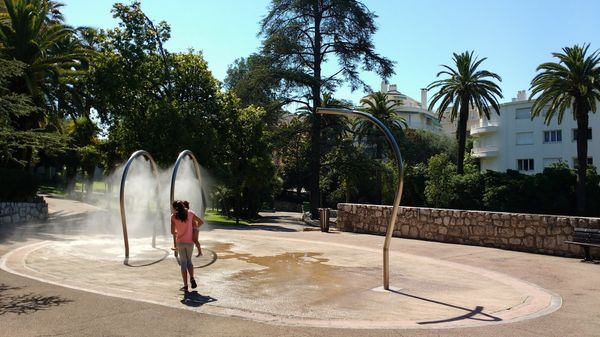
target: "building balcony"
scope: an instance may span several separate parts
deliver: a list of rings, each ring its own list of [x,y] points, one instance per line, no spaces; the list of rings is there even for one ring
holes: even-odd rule
[[[499,153],[498,149],[496,148],[479,148],[473,147],[471,155],[475,158],[486,158],[497,157]]]
[[[470,135],[474,136],[477,135],[488,133],[496,132],[498,128],[498,126],[496,125],[489,125],[485,126],[481,126],[473,127],[470,129]]]

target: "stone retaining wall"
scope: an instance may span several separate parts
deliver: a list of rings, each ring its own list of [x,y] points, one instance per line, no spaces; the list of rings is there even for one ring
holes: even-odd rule
[[[48,204],[44,201],[40,202],[34,203],[3,202],[0,202],[0,225],[12,224],[34,220],[46,220],[48,217]]]
[[[577,217],[546,215],[440,209],[409,207],[400,207],[393,235],[399,237],[493,247],[505,249],[565,256],[582,257],[581,246],[564,244],[564,240],[570,240],[574,227],[600,228],[600,219]],[[352,204],[337,204],[338,210],[337,228],[341,231],[385,235],[392,210],[391,206]],[[593,249],[592,253],[599,253]]]

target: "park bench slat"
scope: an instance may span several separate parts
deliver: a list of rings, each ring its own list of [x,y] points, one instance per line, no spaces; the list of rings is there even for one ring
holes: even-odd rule
[[[585,257],[583,261],[594,261],[590,254],[590,247],[600,247],[600,229],[588,228],[575,228],[572,236],[572,240],[563,241],[567,244],[573,244],[581,246],[583,248]]]

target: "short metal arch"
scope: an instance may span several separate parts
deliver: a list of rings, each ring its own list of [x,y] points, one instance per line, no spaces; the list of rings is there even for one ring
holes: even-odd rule
[[[152,170],[157,182],[156,189],[157,201],[157,209],[160,215],[160,219],[163,219],[162,209],[160,206],[159,194],[160,188],[160,181],[156,163],[150,154],[146,151],[142,150],[138,150],[131,155],[126,164],[122,176],[120,190],[120,208],[124,242],[125,244],[125,256],[127,260],[129,257],[129,252],[128,231],[126,217],[124,195],[127,175],[131,165],[136,158],[142,156],[146,158],[146,160],[150,161]],[[154,224],[153,228],[152,247],[156,248],[156,227]]]

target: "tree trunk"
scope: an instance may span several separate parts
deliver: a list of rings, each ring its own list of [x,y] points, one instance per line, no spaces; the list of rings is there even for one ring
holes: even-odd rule
[[[459,117],[457,128],[456,135],[458,141],[457,166],[457,174],[464,174],[464,159],[465,155],[467,124],[469,113],[469,104],[468,100],[461,100],[460,112]]]
[[[314,46],[313,50],[314,62],[314,71],[313,82],[311,87],[313,103],[313,116],[311,132],[311,147],[310,178],[310,204],[311,215],[313,219],[318,218],[318,209],[320,205],[320,186],[319,186],[321,146],[321,115],[316,113],[317,108],[321,106],[321,63],[322,59],[321,50],[322,37],[320,28],[322,12],[318,3],[313,6],[314,16]]]
[[[77,166],[75,165],[66,165],[66,171],[65,175],[66,179],[66,191],[68,195],[70,195],[74,192],[76,183],[77,170]]]
[[[376,137],[376,157],[378,161],[377,169],[376,174],[376,198],[375,203],[381,205],[383,200],[382,175],[382,152],[381,137]],[[374,131],[379,131],[378,129]]]
[[[92,196],[93,190],[93,185],[95,169],[95,165],[93,166],[88,166],[84,168],[85,178],[84,178],[86,190],[86,198],[90,198]]]
[[[310,182],[310,210],[313,218],[318,218],[318,210],[320,199],[320,188],[319,184],[320,168],[320,157],[321,129],[320,131],[321,116],[315,113],[313,115],[313,121],[311,131],[311,139]],[[315,97],[314,101],[315,107],[320,98],[316,98]]]
[[[587,109],[579,104],[576,112],[577,120],[577,159],[578,163],[576,192],[577,206],[577,215],[584,215],[586,203],[586,182],[587,178],[586,173],[587,167],[588,133],[589,118]]]

